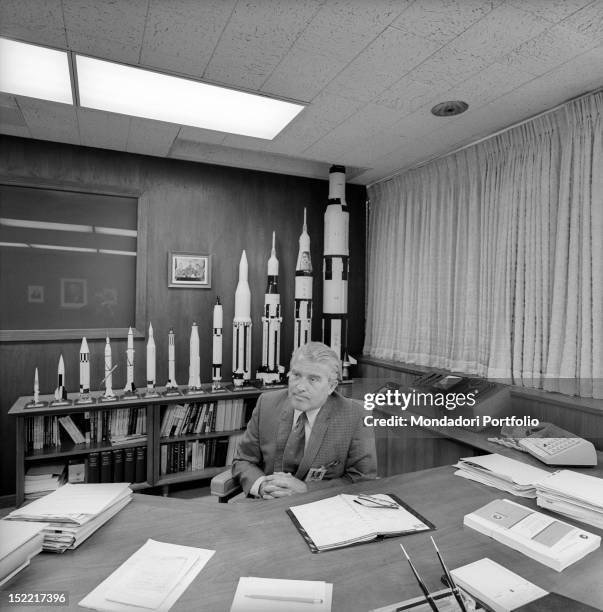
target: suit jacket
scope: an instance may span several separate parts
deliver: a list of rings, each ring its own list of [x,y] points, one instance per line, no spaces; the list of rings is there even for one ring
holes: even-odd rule
[[[376,478],[376,456],[374,432],[363,424],[364,411],[361,405],[336,393],[332,393],[318,413],[303,457],[295,476],[303,481],[310,467],[326,466],[332,462],[339,462],[327,470],[323,481],[307,483],[310,490],[336,484],[347,484],[364,479]],[[232,467],[232,475],[238,480],[246,494],[259,477],[283,470],[283,452],[293,424],[294,410],[288,398],[287,390],[267,392],[260,396],[237,450]]]

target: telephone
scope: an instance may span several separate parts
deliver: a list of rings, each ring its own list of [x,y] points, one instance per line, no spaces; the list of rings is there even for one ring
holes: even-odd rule
[[[597,456],[596,451],[592,443],[577,436],[550,423],[541,422],[539,426],[534,428],[510,427],[503,427],[500,434],[508,441],[512,440],[517,449],[527,452],[547,465],[558,466],[597,466]]]

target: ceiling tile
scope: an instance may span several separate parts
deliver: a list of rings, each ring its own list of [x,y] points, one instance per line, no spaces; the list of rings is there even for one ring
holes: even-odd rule
[[[82,108],[78,108],[77,110],[81,141],[81,145],[125,151],[127,146],[129,127],[129,123],[133,118],[122,115]]]
[[[75,144],[81,144],[79,135],[77,118],[74,106],[22,97],[17,97],[18,104],[33,138]]]
[[[55,47],[66,48],[66,39],[61,0],[1,0],[0,5],[0,35],[28,42]]]
[[[180,126],[172,124],[133,117],[130,122],[126,148],[128,152],[165,157],[169,154],[170,149],[180,130]]]
[[[178,139],[185,140],[191,142],[200,143],[221,144],[227,136],[227,133],[188,126],[183,126],[178,135]]]
[[[603,37],[603,0],[596,0],[572,15],[561,23],[582,35],[590,37],[596,44],[601,44]]]
[[[555,23],[561,21],[593,1],[591,0],[507,0],[509,4],[521,9],[529,12],[548,21]]]
[[[63,3],[63,8],[69,48],[80,53],[136,65],[139,61],[148,4],[148,0],[128,0],[128,2],[116,2],[112,0],[71,0]]]
[[[210,80],[253,90],[258,90],[282,59],[319,8],[320,4],[319,0],[247,0],[237,4],[227,25],[222,34],[203,76]]]
[[[461,50],[494,62],[512,51],[523,43],[535,37],[551,26],[551,23],[530,13],[511,5],[504,4],[496,8],[454,40],[455,47]]]
[[[168,3],[162,0],[151,0],[147,17],[141,56],[141,64],[161,70],[201,77],[204,72],[235,5],[237,0],[206,0],[199,2],[188,0],[173,0]]]
[[[491,11],[505,0],[431,0],[427,2],[423,1],[416,2],[402,13],[391,25],[405,32],[414,34],[444,45],[452,40]]]
[[[365,49],[343,70],[329,84],[326,91],[368,102],[422,62],[439,49],[441,45],[421,38],[394,28],[388,28]]]

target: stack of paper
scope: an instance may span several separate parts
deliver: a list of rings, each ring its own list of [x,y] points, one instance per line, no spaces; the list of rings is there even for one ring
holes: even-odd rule
[[[562,470],[551,475],[546,479],[537,484],[537,501],[538,505],[551,511],[556,512],[582,522],[598,527],[603,529],[603,479],[569,470]]]
[[[332,600],[332,584],[319,581],[292,580],[249,577],[240,577],[239,582],[231,608],[231,612],[330,612]]]
[[[128,610],[153,610],[167,612],[177,600],[209,560],[215,551],[159,542],[149,539],[145,544],[81,601],[78,605],[100,611],[121,612]]]
[[[29,564],[32,557],[38,554],[42,549],[43,535],[42,531],[46,525],[42,523],[30,523],[19,521],[12,521],[0,520],[0,586]]]
[[[558,571],[562,570],[598,548],[601,542],[601,537],[506,499],[498,499],[464,517],[464,524]]]
[[[521,497],[536,498],[536,483],[549,476],[549,472],[503,456],[498,454],[463,458],[454,466],[459,468],[455,475],[470,479]]]
[[[59,552],[75,548],[130,502],[132,493],[127,483],[104,483],[102,484],[66,484],[54,492],[10,513],[5,519],[49,523],[44,530],[43,550]]]
[[[45,464],[32,466],[27,470],[24,480],[24,492],[26,500],[32,500],[44,496],[53,491],[57,490],[65,481],[65,470],[66,466],[63,462],[58,464]]]

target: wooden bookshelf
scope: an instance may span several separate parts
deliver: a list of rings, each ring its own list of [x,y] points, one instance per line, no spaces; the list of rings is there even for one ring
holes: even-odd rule
[[[31,396],[18,398],[8,412],[16,419],[16,503],[21,504],[24,499],[24,483],[26,470],[39,462],[56,463],[63,461],[67,464],[70,458],[85,458],[87,467],[89,453],[144,447],[146,454],[146,481],[131,484],[135,490],[210,478],[224,470],[226,466],[208,466],[202,469],[184,471],[160,475],[160,451],[163,444],[210,441],[219,438],[227,438],[240,433],[243,429],[233,429],[167,436],[160,436],[162,417],[170,406],[198,403],[215,403],[218,411],[228,405],[224,401],[242,399],[244,403],[243,409],[244,421],[247,422],[256,399],[264,390],[255,388],[235,389],[231,387],[222,392],[212,393],[210,385],[203,385],[203,392],[189,393],[178,396],[163,396],[152,398],[139,397],[134,399],[119,398],[112,402],[100,402],[101,392],[92,392],[92,403],[55,406],[26,407],[32,400]],[[114,411],[126,408],[146,408],[144,439],[112,444],[106,431],[103,441],[91,439],[85,443],[75,444],[65,429],[54,418],[60,445],[49,445],[33,450],[28,443],[32,437],[31,431],[37,423],[44,422],[45,427],[54,417],[70,415],[76,423],[89,423],[91,413],[107,411],[111,415],[108,419],[118,414]],[[40,400],[49,404],[54,400],[53,396],[40,396]],[[69,394],[68,399],[74,401],[78,399],[78,394]],[[50,417],[33,422],[30,417]],[[91,438],[90,431],[86,429],[83,434]],[[157,392],[161,394],[166,390],[158,387]]]

